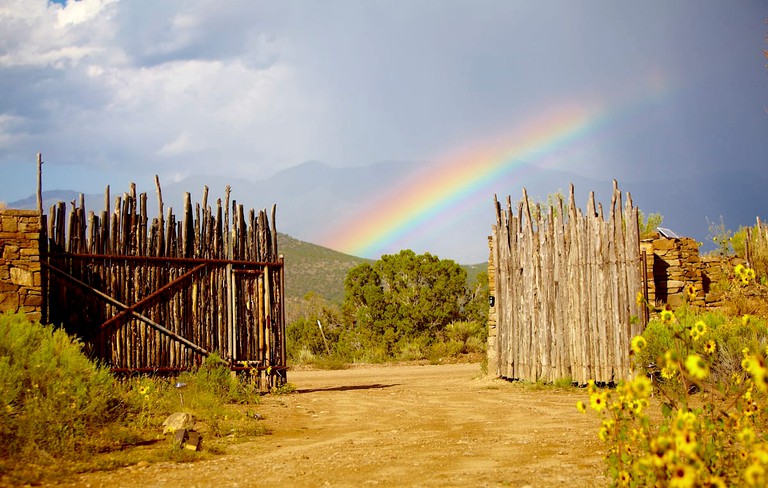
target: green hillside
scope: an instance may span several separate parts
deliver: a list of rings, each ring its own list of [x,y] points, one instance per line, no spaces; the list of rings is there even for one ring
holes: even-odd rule
[[[348,255],[320,246],[295,239],[287,235],[278,233],[278,242],[279,252],[284,255],[285,261],[286,298],[290,301],[300,299],[310,292],[314,292],[330,301],[340,303],[343,299],[345,278],[349,269],[363,262],[373,261]]]
[[[488,267],[488,263],[478,263],[480,264],[464,265],[460,265],[467,273],[467,283],[470,285],[474,283],[478,275],[482,272],[487,272]]]
[[[367,262],[371,263],[375,261],[349,255],[296,239],[284,234],[278,233],[278,240],[279,252],[285,256],[286,296],[288,302],[298,301],[308,293],[313,292],[332,302],[342,303],[344,294],[344,281],[349,270],[360,263]],[[487,263],[469,265],[461,265],[467,272],[469,284],[474,283],[476,277],[479,273],[487,270]]]

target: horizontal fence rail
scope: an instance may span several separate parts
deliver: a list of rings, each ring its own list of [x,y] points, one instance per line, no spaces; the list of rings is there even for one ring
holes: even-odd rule
[[[496,220],[491,241],[494,270],[496,337],[488,356],[496,358],[496,375],[510,379],[554,381],[568,378],[583,385],[590,379],[600,382],[618,381],[631,375],[629,352],[631,337],[642,332],[641,308],[636,299],[641,287],[638,211],[632,204],[629,194],[623,207],[621,194],[615,181],[609,215],[604,219],[602,206],[595,204],[594,193],[590,194],[586,215],[575,206],[572,184],[567,208],[561,199],[559,204],[542,209],[540,205],[532,206],[525,190],[515,213],[508,197],[506,212],[496,200]]]
[[[117,196],[111,208],[108,186],[105,195],[105,207],[101,212],[86,211],[83,197],[68,210],[63,201],[51,207],[47,222],[47,251],[43,260],[46,281],[44,315],[49,323],[60,324],[83,339],[89,352],[107,363],[117,372],[168,372],[194,368],[210,353],[217,353],[236,370],[248,370],[285,380],[284,263],[278,252],[274,205],[269,219],[265,210],[245,213],[242,205],[230,200],[228,186],[224,203],[219,199],[214,207],[207,205],[208,188],[204,189],[202,202],[193,207],[189,193],[185,194],[181,218],[177,219],[171,207],[165,212],[159,183],[156,179],[158,207],[156,217],[149,218],[146,193],[136,194],[136,187],[131,183],[130,192]]]

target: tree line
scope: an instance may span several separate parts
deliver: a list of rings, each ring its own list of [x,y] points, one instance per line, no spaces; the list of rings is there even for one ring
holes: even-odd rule
[[[374,263],[362,263],[349,270],[345,279],[343,303],[339,304],[330,303],[314,293],[307,294],[301,303],[298,318],[287,326],[288,356],[293,363],[316,363],[379,362],[391,360],[438,359],[467,353],[484,351],[488,310],[488,273],[480,273],[474,283],[468,284],[466,271],[455,262],[426,253],[418,255],[410,250],[402,250],[398,254],[384,255]]]

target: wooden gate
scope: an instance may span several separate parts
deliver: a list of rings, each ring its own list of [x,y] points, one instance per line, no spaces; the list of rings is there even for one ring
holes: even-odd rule
[[[495,296],[494,317],[497,328],[489,330],[489,371],[497,376],[513,379],[552,381],[567,378],[584,385],[590,378],[602,382],[618,381],[633,374],[629,354],[631,338],[643,331],[643,308],[636,298],[641,289],[638,211],[627,194],[626,205],[622,205],[622,196],[614,180],[613,197],[606,216],[591,193],[586,214],[576,207],[572,184],[567,208],[561,200],[559,208],[532,209],[525,191],[515,213],[508,198],[506,212],[496,201],[496,219],[491,244]]]
[[[229,188],[224,206],[219,199],[215,210],[207,205],[207,191],[193,213],[189,193],[185,197],[183,217],[178,221],[170,208],[164,219],[162,198],[158,182],[158,218],[147,218],[146,194],[136,195],[135,188],[115,200],[114,212],[110,212],[108,188],[105,198],[105,209],[98,215],[86,211],[83,199],[67,213],[64,202],[52,207],[47,218],[47,252],[44,256],[44,319],[81,337],[90,353],[109,364],[115,372],[146,372],[169,373],[190,369],[200,364],[205,356],[216,353],[234,369],[253,371],[273,385],[285,382],[285,335],[283,289],[283,258],[277,254],[277,235],[274,225],[274,206],[271,227],[265,211],[245,216],[242,206],[232,202],[230,219]]]

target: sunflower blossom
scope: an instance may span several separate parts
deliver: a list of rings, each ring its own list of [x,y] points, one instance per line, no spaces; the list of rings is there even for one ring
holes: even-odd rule
[[[709,374],[709,366],[698,354],[692,354],[687,357],[685,361],[685,365],[686,369],[690,375],[696,379],[701,380],[705,379]]]
[[[635,353],[639,354],[644,350],[647,345],[647,340],[642,336],[634,336],[631,342],[631,350]]]

